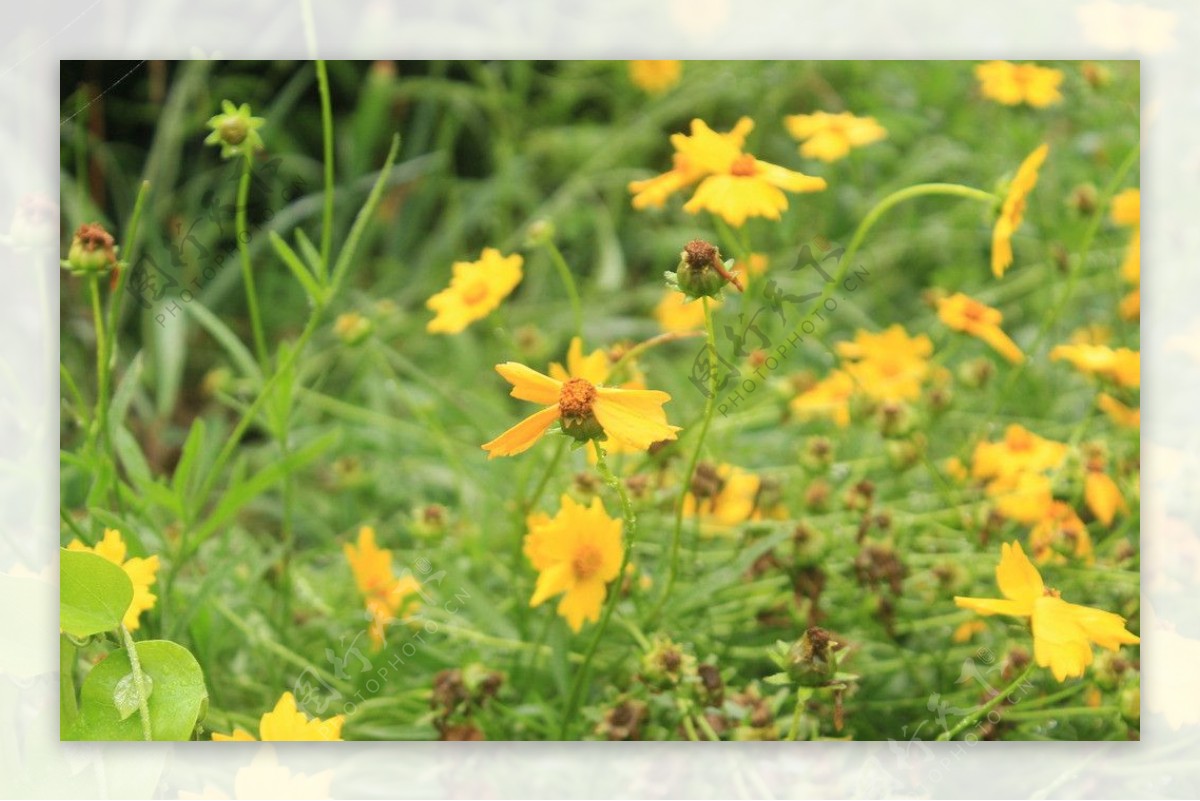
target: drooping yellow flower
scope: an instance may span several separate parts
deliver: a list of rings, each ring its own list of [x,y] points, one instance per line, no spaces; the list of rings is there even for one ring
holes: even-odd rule
[[[993,230],[992,269],[996,278],[1001,278],[1013,260],[1011,239],[1023,221],[1027,198],[1036,185],[1040,168],[1047,156],[1049,149],[1048,144],[1043,143],[1023,161],[1010,184],[999,215]]]
[[[683,66],[682,62],[677,60],[630,60],[628,64],[629,74],[633,83],[647,93],[654,94],[662,93],[678,84],[681,78]]]
[[[961,293],[957,293],[949,297],[937,300],[938,315],[943,323],[954,330],[966,333],[981,339],[1009,361],[1015,364],[1024,361],[1024,356],[1020,349],[999,326],[1003,318],[1001,312]]]
[[[1098,345],[1071,344],[1056,346],[1050,353],[1051,360],[1065,359],[1082,372],[1107,378],[1124,387],[1140,387],[1140,352],[1125,348],[1115,349]]]
[[[975,71],[983,96],[1003,104],[1013,106],[1025,103],[1036,108],[1042,108],[1059,102],[1063,99],[1059,89],[1063,79],[1062,71],[1033,64],[1015,64],[1005,61],[990,61],[976,66]]]
[[[368,631],[374,648],[378,650],[384,644],[386,627],[395,620],[403,607],[416,603],[416,599],[409,597],[420,591],[420,583],[410,574],[397,579],[392,568],[392,554],[390,550],[377,547],[375,530],[369,526],[361,526],[356,544],[344,543],[343,550],[352,571],[356,585],[364,597],[365,607],[371,618],[371,624]]]
[[[831,417],[839,427],[846,427],[850,421],[850,401],[856,389],[854,379],[842,370],[834,370],[825,378],[791,400],[789,404],[790,410],[805,420],[818,416]]]
[[[895,324],[879,334],[858,330],[853,341],[837,343],[835,351],[843,360],[843,369],[854,381],[858,390],[872,399],[879,401],[912,400],[919,397],[922,383],[929,374],[929,358],[932,353],[932,342],[926,335],[910,336],[901,325]]]
[[[786,116],[784,122],[789,133],[795,138],[804,142],[799,149],[801,155],[829,162],[835,161],[847,156],[852,148],[864,146],[885,139],[888,132],[872,117],[858,117],[848,112],[836,113],[818,111],[811,114],[801,114]]]
[[[1034,658],[1040,667],[1049,667],[1058,681],[1083,675],[1085,669],[1093,660],[1092,644],[1117,652],[1121,644],[1137,644],[1141,639],[1124,629],[1125,619],[1112,613],[1063,601],[1057,591],[1045,587],[1041,575],[1025,555],[1018,542],[1004,543],[996,577],[1003,599],[955,597],[956,605],[987,616],[996,614],[1030,618],[1034,644]]]
[[[1066,561],[1062,552],[1069,551],[1077,558],[1089,563],[1094,561],[1092,543],[1086,527],[1073,508],[1067,503],[1060,501],[1054,501],[1046,513],[1030,531],[1030,548],[1035,560],[1041,563]]]
[[[524,551],[539,575],[529,606],[535,607],[555,596],[562,594],[557,610],[574,632],[578,632],[585,621],[598,622],[606,594],[606,585],[618,577],[622,559],[622,522],[609,517],[600,499],[595,497],[587,508],[566,495],[562,495],[560,512],[552,518],[544,514],[532,515],[528,518],[529,530],[524,543]]]
[[[722,464],[715,467],[708,465],[697,466],[690,491],[686,493],[683,503],[683,514],[687,517],[697,516],[697,510],[701,519],[723,526],[732,526],[753,519],[761,519],[761,513],[757,508],[758,496],[762,483],[758,476],[743,469],[729,464]],[[697,492],[702,496],[697,505]]]
[[[630,182],[628,189],[633,195],[632,204],[635,209],[656,208],[662,207],[669,196],[694,184],[707,174],[705,169],[691,154],[710,148],[727,146],[740,150],[747,136],[754,127],[753,121],[747,117],[742,117],[731,130],[725,133],[716,132],[700,119],[694,119],[691,124],[691,134],[676,133],[671,136],[671,142],[675,149],[672,169],[653,178]]]
[[[455,262],[452,266],[452,278],[448,288],[432,296],[425,305],[437,314],[427,325],[427,331],[433,333],[459,333],[471,323],[484,318],[497,308],[521,281],[523,259],[518,253],[505,257],[495,248],[483,248],[480,260],[473,262]]]
[[[705,324],[703,301],[699,299],[691,300],[682,292],[668,289],[654,310],[655,317],[664,331],[672,333],[703,329]],[[710,310],[719,305],[719,301],[709,299]]]
[[[297,708],[295,699],[291,692],[284,692],[273,710],[261,716],[258,739],[238,726],[231,735],[213,733],[212,737],[213,741],[324,741],[342,741],[341,732],[345,715],[337,715],[325,720],[309,718]]]
[[[1105,393],[1100,393],[1097,398],[1097,405],[1116,423],[1124,427],[1136,429],[1140,429],[1140,409],[1132,408],[1122,403],[1115,398]]]
[[[112,529],[106,529],[102,540],[93,547],[86,546],[82,541],[75,539],[68,546],[69,550],[90,552],[100,556],[123,569],[133,585],[133,596],[130,604],[124,615],[122,622],[126,629],[133,631],[140,627],[140,614],[154,607],[156,602],[156,595],[150,592],[150,588],[156,581],[156,574],[159,567],[159,560],[157,555],[144,558],[134,557],[126,559],[127,547],[119,531]]]
[[[1128,508],[1119,488],[1110,476],[1100,470],[1089,470],[1085,478],[1084,497],[1088,507],[1099,521],[1106,526],[1110,526],[1117,512],[1126,512]]]
[[[594,439],[601,434],[631,449],[644,450],[656,442],[675,439],[680,428],[669,424],[662,406],[672,398],[668,393],[655,390],[636,390],[599,386],[585,378],[570,378],[565,381],[557,380],[515,362],[496,365],[496,371],[512,385],[511,397],[546,406],[481,447],[489,453],[488,458],[519,454],[533,445],[556,421],[560,421],[565,433],[585,439]]]

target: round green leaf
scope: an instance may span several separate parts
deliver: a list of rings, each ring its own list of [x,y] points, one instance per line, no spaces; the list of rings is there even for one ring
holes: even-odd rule
[[[133,585],[123,569],[95,553],[60,549],[60,626],[63,632],[78,638],[117,629],[133,598]]]
[[[200,666],[188,650],[171,641],[156,640],[136,643],[141,669],[146,675],[152,688],[148,701],[152,738],[156,740],[189,740],[207,705],[207,692]],[[81,691],[80,716],[64,739],[81,740],[120,740],[139,741],[143,739],[142,723],[134,699],[132,714],[126,702],[118,706],[117,698],[126,699],[133,686],[131,666],[125,649],[110,654],[93,668],[84,681]]]

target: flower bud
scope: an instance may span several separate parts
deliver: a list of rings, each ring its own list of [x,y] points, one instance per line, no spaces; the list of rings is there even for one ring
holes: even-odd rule
[[[556,231],[554,224],[549,220],[545,219],[539,219],[532,222],[527,229],[524,242],[526,247],[531,248],[541,246],[553,242]]]
[[[372,333],[373,325],[369,319],[356,312],[348,312],[338,316],[333,327],[335,335],[347,346],[354,346],[362,343]]]
[[[668,283],[692,299],[704,297],[716,297],[727,281],[715,265],[722,264],[717,247],[703,240],[696,239],[688,243],[680,254],[680,260],[674,273],[666,273]]]
[[[787,670],[790,677],[800,685],[810,687],[822,686],[832,680],[837,671],[836,644],[826,630],[813,626],[788,651]]]
[[[117,265],[115,239],[98,223],[82,224],[75,233],[64,265],[77,275],[103,275]]]
[[[230,100],[223,100],[222,105],[222,112],[209,119],[207,124],[212,130],[205,140],[205,144],[220,145],[222,158],[228,158],[240,155],[251,156],[265,146],[257,130],[265,123],[265,119],[252,116],[250,107],[246,102],[236,107]]]
[[[694,657],[684,652],[683,648],[662,634],[655,636],[651,649],[643,656],[641,677],[646,684],[657,689],[666,689],[678,685],[684,678],[695,673],[696,661]]]

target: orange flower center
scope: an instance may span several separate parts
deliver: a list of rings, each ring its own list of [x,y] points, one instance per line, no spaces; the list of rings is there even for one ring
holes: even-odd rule
[[[601,552],[594,544],[582,544],[576,550],[573,556],[571,564],[575,577],[579,580],[587,580],[594,576],[599,570],[603,561],[603,556]]]
[[[481,302],[488,296],[489,290],[488,284],[483,279],[476,279],[466,286],[461,293],[461,297],[464,303],[469,306],[475,305]]]
[[[743,154],[734,159],[730,167],[730,171],[732,175],[745,177],[755,175],[757,170],[754,156],[749,154]]]
[[[584,418],[590,416],[597,394],[595,386],[583,378],[572,378],[564,382],[560,391],[559,402],[559,409],[562,416],[569,418]]]
[[[982,305],[975,303],[967,303],[963,309],[963,314],[966,319],[973,322],[977,322],[983,319],[984,311]]]

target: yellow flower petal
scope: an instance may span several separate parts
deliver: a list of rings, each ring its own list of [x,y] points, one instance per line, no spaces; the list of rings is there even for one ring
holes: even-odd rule
[[[1127,511],[1127,506],[1116,483],[1107,474],[1097,471],[1088,471],[1085,481],[1085,500],[1089,508],[1100,522],[1106,526],[1110,525],[1118,511]]]
[[[524,451],[531,447],[560,416],[559,407],[556,405],[539,411],[526,418],[491,441],[481,447],[488,452],[489,459],[499,456],[515,455]]]
[[[630,447],[644,450],[655,442],[676,439],[676,433],[680,428],[669,424],[662,405],[672,399],[668,393],[655,390],[628,390],[602,387],[597,389],[597,397],[592,411],[606,434]]]
[[[585,621],[598,622],[606,594],[606,583],[597,578],[577,583],[565,592],[557,608],[557,612],[566,619],[568,624],[575,633],[579,632]]]
[[[1003,543],[1001,559],[996,571],[997,583],[1003,596],[1026,608],[1030,607],[1044,592],[1044,585],[1041,577],[1035,566],[1027,558],[1019,542]]]
[[[522,364],[515,362],[506,362],[495,367],[496,372],[513,386],[510,395],[515,398],[543,405],[552,405],[558,403],[562,382],[542,374]]]

